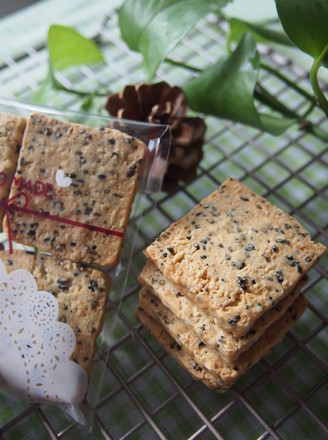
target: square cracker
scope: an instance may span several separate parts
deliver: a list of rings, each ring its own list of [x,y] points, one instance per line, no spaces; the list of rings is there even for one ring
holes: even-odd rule
[[[208,314],[213,316],[219,321],[220,325],[235,336],[241,336],[251,329],[253,323],[272,307],[272,301],[277,303],[295,287],[303,276],[326,250],[325,245],[313,243],[308,234],[297,220],[273,205],[234,179],[230,178],[186,215],[174,223],[155,240],[145,251],[145,255],[159,268],[166,278],[170,279],[178,286],[185,289],[185,293]]]
[[[92,371],[96,340],[102,328],[104,319],[106,301],[111,283],[110,278],[100,271],[68,260],[58,260],[46,255],[27,253],[23,251],[15,251],[13,255],[6,251],[0,251],[0,258],[4,264],[8,273],[18,269],[25,269],[34,276],[39,291],[47,291],[56,297],[59,309],[58,320],[69,324],[76,336],[76,347],[70,359],[83,366],[89,377]]]
[[[169,354],[173,353],[174,357],[194,378],[202,381],[206,385],[219,391],[223,391],[231,387],[241,375],[245,373],[248,369],[269,353],[274,346],[281,341],[284,336],[306,309],[307,303],[304,297],[300,296],[294,302],[284,315],[267,329],[263,336],[237,359],[231,363],[224,361],[218,353],[205,345],[196,337],[188,331],[182,322],[170,321],[170,314],[164,313],[159,300],[150,307],[144,308],[141,303],[135,312],[137,319],[139,319],[146,329],[150,331]],[[143,288],[139,296],[142,297]]]
[[[183,321],[189,329],[193,332],[208,346],[218,351],[224,360],[231,362],[238,358],[242,352],[246,351],[250,346],[260,338],[269,326],[278,319],[282,317],[298,296],[306,282],[307,276],[304,276],[297,286],[285,297],[277,304],[272,303],[272,308],[265,313],[255,322],[250,330],[244,335],[239,337],[235,337],[224,329],[213,316],[207,314],[194,303],[173,284],[170,280],[166,279],[160,271],[148,260],[139,276],[139,280],[142,285],[147,287],[147,291],[143,292],[143,306],[146,310],[146,303],[154,302],[154,296],[158,298],[176,317]]]
[[[56,255],[61,258],[69,258],[76,261],[95,262],[102,265],[112,266],[117,262],[136,191],[144,157],[146,153],[146,146],[136,139],[118,131],[107,128],[94,128],[62,121],[39,114],[32,114],[28,120],[18,165],[11,191],[10,197],[15,197],[14,204],[19,207],[23,206],[23,213],[14,209],[10,209],[10,226],[13,240]],[[28,213],[24,208],[26,197],[28,201]],[[9,226],[5,223],[6,231]]]
[[[7,202],[10,190],[10,187],[15,170],[17,165],[18,155],[21,147],[26,121],[23,117],[13,114],[0,112],[0,200],[3,202]],[[2,231],[2,223],[5,211],[5,207],[0,205],[0,231]]]

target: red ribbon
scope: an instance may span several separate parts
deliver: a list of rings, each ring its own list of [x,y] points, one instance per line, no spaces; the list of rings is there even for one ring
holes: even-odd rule
[[[123,237],[123,233],[109,229],[104,228],[88,224],[57,216],[46,213],[33,210],[28,208],[28,197],[24,192],[20,192],[8,200],[8,202],[0,201],[0,205],[5,207],[6,211],[6,215],[8,232],[9,250],[10,254],[14,253],[13,252],[12,235],[10,223],[9,209],[14,211],[21,212],[31,215],[70,225],[102,233],[108,235]],[[24,204],[21,206],[19,206],[12,204],[12,201],[20,197],[24,197]]]

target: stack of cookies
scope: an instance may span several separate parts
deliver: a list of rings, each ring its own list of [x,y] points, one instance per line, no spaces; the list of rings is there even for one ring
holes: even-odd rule
[[[136,310],[136,316],[172,356],[197,379],[211,388],[223,391],[233,385],[239,376],[263,357],[280,341],[306,308],[306,300],[300,293],[306,279],[306,273],[327,249],[321,244],[312,242],[309,235],[295,219],[271,204],[234,179],[229,179],[182,218],[167,229],[145,250],[147,262],[139,277],[142,288],[139,294],[139,305]]]

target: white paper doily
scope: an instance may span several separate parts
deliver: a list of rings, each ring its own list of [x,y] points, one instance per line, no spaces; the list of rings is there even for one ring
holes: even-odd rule
[[[38,291],[36,282],[32,274],[22,269],[16,270],[8,274],[2,261],[0,259],[0,387],[9,392],[34,402],[52,402],[64,407],[74,407],[82,401],[86,393],[88,384],[88,376],[82,367],[69,359],[75,347],[76,341],[74,332],[68,324],[57,322],[58,306],[56,299],[47,291]]]

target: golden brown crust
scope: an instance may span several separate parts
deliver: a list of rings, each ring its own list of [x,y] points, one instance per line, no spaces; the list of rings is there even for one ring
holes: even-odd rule
[[[151,262],[148,262],[139,276],[140,283],[148,289],[143,294],[143,307],[147,309],[145,302],[150,303],[157,297],[174,315],[185,323],[189,330],[193,332],[208,346],[218,351],[224,360],[231,362],[238,358],[242,352],[246,351],[250,346],[260,338],[268,327],[275,321],[283,316],[289,307],[299,295],[306,281],[301,280],[299,284],[284,298],[277,304],[273,304],[272,308],[254,323],[250,331],[243,336],[239,337],[235,337],[230,333],[223,329],[214,317],[208,315],[198,307],[172,283],[163,276],[159,270],[154,267]]]
[[[203,382],[208,387],[212,389],[214,388],[221,393],[225,390],[225,385],[219,378],[204,368],[201,368],[197,363],[165,330],[159,323],[151,317],[140,306],[135,309],[135,316],[169,354],[184,368],[189,372],[193,379]]]
[[[10,189],[10,185],[17,165],[17,161],[22,142],[24,131],[26,124],[26,120],[20,116],[12,114],[0,112],[0,188],[0,201],[7,201]],[[2,231],[2,223],[6,207],[0,206],[0,231]]]
[[[222,186],[165,231],[145,250],[145,254],[167,278],[171,279],[195,303],[208,314],[214,316],[223,328],[232,333],[235,337],[245,335],[251,328],[254,322],[272,307],[272,301],[277,303],[287,295],[326,250],[325,245],[313,243],[305,230],[296,220],[255,193],[234,179],[228,179]]]
[[[10,211],[10,224],[14,240],[51,253],[61,258],[69,258],[75,261],[95,262],[102,265],[113,265],[117,262],[132,205],[137,188],[138,180],[146,150],[145,144],[119,131],[107,128],[99,129],[61,121],[38,114],[32,114],[28,120],[18,165],[10,196],[14,197],[23,192],[28,196],[28,209],[46,214],[47,218],[24,212]],[[15,205],[22,206],[25,200],[22,196],[16,198]],[[58,170],[62,174],[60,183],[56,178]],[[72,225],[60,220],[62,218],[76,223]],[[63,187],[64,180],[71,184]],[[90,225],[99,230],[88,229]],[[85,226],[78,226],[76,221]],[[50,218],[50,215],[60,219]]]
[[[152,302],[145,300],[146,296],[146,289],[142,288],[139,294],[140,307],[154,320],[158,322],[163,328],[189,355],[200,367],[205,369],[221,380],[225,388],[232,386],[241,374],[244,374],[249,367],[255,364],[263,357],[269,353],[273,347],[277,345],[295,322],[302,314],[306,308],[307,302],[303,296],[298,297],[283,316],[272,324],[259,339],[246,351],[241,354],[237,359],[232,362],[228,362],[223,359],[219,352],[209,347],[200,340],[197,335],[188,329],[183,321],[179,319],[156,298]]]

